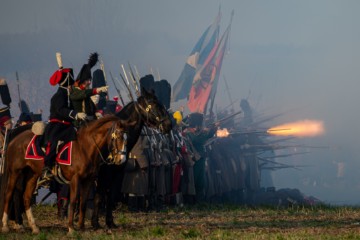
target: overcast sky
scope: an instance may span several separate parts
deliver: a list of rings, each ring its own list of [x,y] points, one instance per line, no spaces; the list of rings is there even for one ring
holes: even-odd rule
[[[65,66],[73,67],[76,74],[86,61],[90,52],[96,51],[100,53],[107,69],[115,75],[119,73],[120,65],[128,62],[137,65],[142,75],[147,74],[151,67],[171,83],[176,83],[188,55],[203,32],[213,21],[220,5],[222,13],[221,34],[230,20],[231,9],[235,10],[231,34],[230,49],[224,60],[221,76],[227,79],[233,99],[249,98],[250,102],[257,110],[269,114],[294,110],[276,120],[276,124],[304,119],[323,120],[326,130],[325,136],[301,140],[306,144],[314,146],[329,146],[329,149],[311,149],[311,153],[281,161],[312,166],[300,170],[278,170],[274,174],[277,187],[298,188],[306,194],[313,195],[331,203],[360,203],[359,149],[360,129],[358,122],[360,115],[358,108],[359,98],[360,29],[358,25],[360,21],[360,1],[304,0],[299,1],[287,0],[230,0],[226,1],[204,0],[200,1],[138,0],[127,1],[109,0],[98,1],[92,0],[34,0],[30,1],[16,0],[3,0],[0,9],[0,74],[8,79],[13,95],[13,116],[17,114],[17,91],[15,79],[15,71],[19,72],[22,83],[20,89],[30,103],[32,109],[42,108],[48,113],[48,101],[55,88],[48,85],[48,79],[56,68],[55,51],[62,51]],[[224,85],[220,82],[216,103],[218,107],[228,105],[229,101]],[[344,163],[344,176],[338,177],[338,169]]]

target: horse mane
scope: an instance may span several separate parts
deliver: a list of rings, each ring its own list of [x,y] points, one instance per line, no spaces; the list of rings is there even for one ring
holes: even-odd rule
[[[113,115],[108,115],[101,118],[99,119],[91,122],[84,126],[79,129],[79,133],[82,132],[93,132],[97,129],[103,126],[103,125],[109,123],[107,122],[117,121],[119,120],[118,117],[117,117]]]
[[[133,107],[135,103],[135,102],[131,101],[133,102],[131,102],[126,105],[117,113],[116,114],[117,117],[124,120],[124,119],[128,119],[133,112],[134,111]]]

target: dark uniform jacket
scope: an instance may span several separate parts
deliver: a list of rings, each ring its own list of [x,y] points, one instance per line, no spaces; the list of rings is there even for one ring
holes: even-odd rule
[[[66,142],[68,142],[76,139],[76,131],[72,123],[75,119],[77,111],[73,110],[73,107],[69,99],[68,95],[67,88],[59,87],[57,91],[51,99],[49,124],[47,126],[45,130],[45,135],[50,142],[54,143],[59,140]]]
[[[72,86],[72,91],[70,95],[70,99],[72,102],[75,111],[79,112],[83,112],[87,114],[88,117],[94,117],[95,119],[96,107],[94,103],[91,99],[90,97],[94,95],[94,90],[92,89],[85,89],[83,90],[78,87]]]

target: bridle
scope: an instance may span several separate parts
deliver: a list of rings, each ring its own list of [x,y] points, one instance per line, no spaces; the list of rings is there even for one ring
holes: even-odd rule
[[[110,138],[110,142],[108,145],[108,150],[109,154],[107,158],[105,159],[101,153],[101,149],[98,146],[93,136],[92,137],[95,144],[98,150],[100,156],[103,162],[104,163],[108,165],[113,165],[111,164],[119,165],[124,163],[126,159],[126,153],[127,155],[126,148],[127,140],[127,136],[126,132],[122,129],[118,128],[118,127],[115,121],[107,132],[107,133],[105,137],[106,140],[109,136]],[[118,148],[117,140],[118,141],[120,140],[123,139],[123,142],[121,148]],[[120,158],[120,162],[116,161],[116,157],[119,156]]]
[[[145,115],[146,117],[145,121],[146,125],[154,127],[156,127],[160,130],[163,131],[163,123],[166,119],[166,117],[164,116],[159,116],[156,114],[152,104],[153,103],[148,101],[144,98],[145,103],[146,107],[145,108],[138,102],[134,102],[135,106],[135,110],[142,116]],[[156,124],[151,123],[149,119],[151,115],[156,122]]]
[[[127,151],[126,152],[127,138],[127,132],[122,129],[118,128],[118,127],[115,121],[112,126],[109,130],[109,134],[110,132],[111,134],[110,144],[108,145],[109,149],[108,148],[110,155],[109,153],[108,161],[112,164],[120,165],[124,163],[125,163],[126,159]],[[122,139],[123,140],[122,144],[119,150],[117,142],[118,141]],[[117,155],[120,159],[120,162],[117,161]],[[111,150],[110,148],[111,145]]]

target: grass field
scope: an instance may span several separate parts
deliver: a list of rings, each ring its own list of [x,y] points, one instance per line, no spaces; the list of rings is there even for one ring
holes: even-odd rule
[[[119,209],[115,213],[115,222],[119,225],[119,229],[111,230],[104,229],[93,231],[90,226],[90,221],[86,219],[86,230],[77,232],[71,236],[67,235],[66,221],[57,221],[56,209],[52,205],[34,207],[34,214],[41,231],[40,235],[32,235],[25,220],[25,232],[11,232],[7,234],[0,234],[0,239],[360,239],[360,208],[352,207],[331,207],[327,206],[305,207],[298,206],[280,209],[267,207],[249,208],[226,205],[224,206],[202,205],[180,208],[171,208],[162,212],[134,213]],[[102,218],[101,223],[104,227],[104,222]]]

